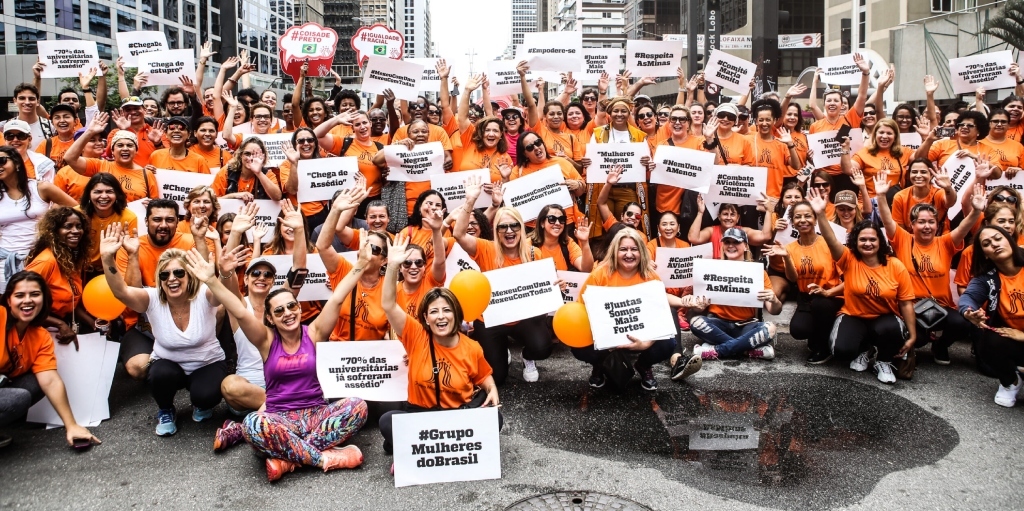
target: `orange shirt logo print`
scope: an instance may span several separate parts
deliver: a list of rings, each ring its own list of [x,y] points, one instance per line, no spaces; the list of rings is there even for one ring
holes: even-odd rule
[[[880,298],[880,288],[878,282],[872,277],[868,277],[868,283],[865,289],[865,294],[869,299],[876,300]]]
[[[758,162],[770,165],[772,163],[771,152],[769,148],[765,148],[761,150],[761,153],[758,159]]]
[[[932,261],[930,255],[925,254],[920,257],[918,268],[918,274],[923,277],[937,277],[942,276],[936,270]]]
[[[118,180],[119,180],[124,191],[128,191],[132,190],[132,182],[129,177],[125,175],[121,175]]]
[[[446,359],[442,358],[437,361],[437,366],[438,372],[432,375],[430,381],[432,384],[436,382],[438,377],[440,377],[440,382],[442,387],[451,387],[451,364]]]
[[[1010,306],[1010,310],[1011,314],[1016,315],[1022,311],[1024,311],[1024,291],[1018,290],[1014,290],[1009,293]]]
[[[802,256],[800,262],[798,271],[800,277],[805,278],[814,276],[813,259],[809,256]]]
[[[1001,163],[1006,164],[1010,163],[1009,159],[1006,156],[1002,149],[995,148],[992,149],[992,153],[997,156]]]
[[[490,168],[491,164],[491,156],[489,155],[483,155],[481,159],[480,166],[480,168]]]
[[[365,324],[369,324],[369,309],[365,299],[367,295],[366,293],[362,293],[357,303],[355,310],[355,314],[359,321],[363,322]]]
[[[887,157],[881,158],[881,166],[880,170],[890,172],[895,170],[892,160]]]

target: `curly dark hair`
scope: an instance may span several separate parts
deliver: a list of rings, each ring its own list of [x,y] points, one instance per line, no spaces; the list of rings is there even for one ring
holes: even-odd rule
[[[476,122],[474,133],[471,139],[478,151],[485,151],[486,149],[483,138],[483,133],[488,124],[493,123],[498,125],[500,132],[500,137],[497,144],[497,149],[499,153],[508,153],[508,143],[505,134],[505,129],[503,121],[496,117],[485,117]]]
[[[25,261],[30,262],[47,249],[52,252],[62,276],[70,282],[75,274],[80,274],[88,259],[87,255],[91,240],[90,235],[89,221],[83,213],[69,207],[64,206],[53,208],[47,211],[40,220],[37,226],[38,236]],[[72,249],[58,232],[71,217],[77,217],[81,223],[82,233],[77,247]]]
[[[861,232],[868,229],[874,229],[879,240],[878,258],[881,265],[887,265],[887,260],[891,253],[891,248],[886,237],[883,229],[871,220],[862,220],[851,229],[848,235],[846,246],[854,257],[859,261],[863,260],[857,245],[857,240]]]

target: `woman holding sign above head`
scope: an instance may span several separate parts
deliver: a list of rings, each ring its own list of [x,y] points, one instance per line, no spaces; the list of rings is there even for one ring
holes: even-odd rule
[[[134,161],[138,148],[138,140],[135,134],[126,130],[116,130],[110,137],[110,151],[113,156],[113,161],[96,158],[82,158],[83,150],[93,136],[105,132],[109,116],[101,111],[95,116],[83,135],[72,144],[64,154],[65,163],[78,173],[90,177],[101,171],[114,175],[121,184],[129,202],[145,198],[159,198],[159,190],[154,174]]]
[[[232,158],[215,177],[212,187],[218,197],[228,199],[240,199],[246,202],[253,200],[273,200],[278,201],[282,199],[282,192],[276,173],[263,171],[267,153],[266,148],[262,141],[255,137],[248,137],[235,152]]]

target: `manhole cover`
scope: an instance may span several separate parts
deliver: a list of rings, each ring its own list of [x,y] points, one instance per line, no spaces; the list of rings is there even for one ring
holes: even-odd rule
[[[612,510],[635,511],[651,511],[651,509],[630,500],[615,496],[596,492],[580,491],[563,491],[534,496],[522,500],[506,508],[507,511],[551,510],[564,511],[593,511]]]

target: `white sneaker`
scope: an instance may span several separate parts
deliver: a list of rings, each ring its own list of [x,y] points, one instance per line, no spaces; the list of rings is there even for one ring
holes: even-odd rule
[[[1017,376],[1016,384],[1006,387],[1000,385],[993,401],[998,405],[1005,407],[1014,407],[1017,399],[1017,396],[1022,386],[1022,381],[1019,373]]]
[[[523,373],[523,377],[526,382],[537,382],[539,379],[539,372],[536,365],[535,361],[531,360],[524,359],[523,360],[524,366]]]
[[[877,374],[877,378],[880,382],[888,384],[893,384],[897,381],[894,373],[892,364],[888,362],[875,361],[874,366],[874,370]]]
[[[870,351],[867,351],[860,354],[850,363],[849,367],[853,370],[859,372],[863,372],[867,370],[869,366],[870,362]]]
[[[771,360],[775,358],[775,351],[772,345],[765,345],[758,348],[753,349],[747,352],[748,356],[751,358],[757,358],[765,360]]]

